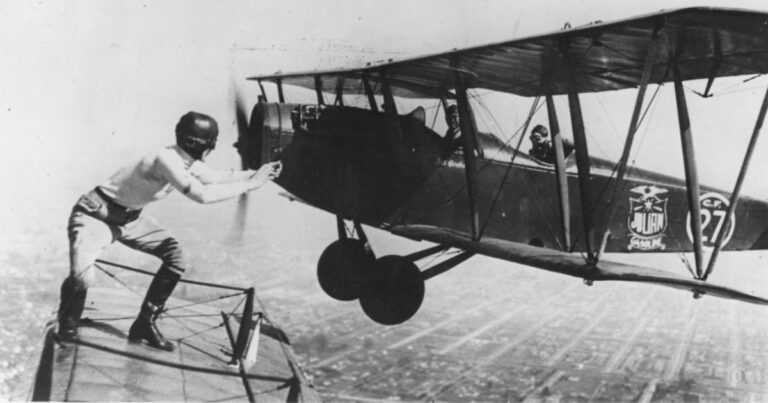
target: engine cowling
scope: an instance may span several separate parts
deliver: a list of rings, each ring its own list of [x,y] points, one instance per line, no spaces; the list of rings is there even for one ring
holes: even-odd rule
[[[257,103],[252,110],[247,132],[239,137],[235,146],[242,159],[244,168],[256,169],[265,163],[278,160],[284,149],[293,140],[294,130],[291,118],[292,111],[296,108],[297,104],[275,103]]]

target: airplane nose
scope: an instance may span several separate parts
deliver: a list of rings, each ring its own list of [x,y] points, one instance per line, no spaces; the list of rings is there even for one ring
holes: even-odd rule
[[[296,106],[295,104],[275,103],[268,103],[262,102],[255,105],[252,110],[250,120],[245,128],[241,129],[241,119],[238,118],[239,139],[234,145],[241,157],[243,168],[256,169],[265,163],[278,160],[283,150],[292,140],[294,131],[291,119],[291,112]]]

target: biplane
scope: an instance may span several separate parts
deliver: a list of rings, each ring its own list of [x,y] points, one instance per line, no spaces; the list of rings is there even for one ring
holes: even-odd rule
[[[587,284],[610,280],[657,284],[687,290],[696,298],[708,295],[767,305],[767,299],[707,281],[721,252],[768,249],[768,202],[740,195],[747,169],[768,107],[768,91],[759,111],[739,174],[728,191],[700,183],[684,83],[695,80],[706,82],[702,95],[709,98],[714,80],[732,76],[758,76],[768,72],[768,13],[714,8],[689,8],[652,14],[610,23],[597,23],[547,34],[418,57],[374,63],[359,67],[253,76],[262,93],[247,120],[245,104],[238,100],[236,107],[240,134],[236,145],[244,166],[254,168],[268,161],[281,160],[285,169],[277,181],[289,197],[336,215],[339,238],[322,252],[316,269],[320,285],[333,298],[349,301],[357,299],[366,315],[380,324],[400,324],[414,315],[423,301],[425,280],[442,273],[479,254],[580,278]],[[670,128],[668,144],[681,144],[684,171],[676,177],[631,165],[630,154],[644,114],[648,86],[670,84],[674,87],[678,124]],[[591,156],[580,98],[586,93],[637,90],[620,159],[613,161]],[[479,89],[528,99],[533,105],[518,134],[507,140],[480,127],[473,101]],[[693,253],[693,263],[680,272],[605,260],[605,253],[646,253],[650,252]],[[402,237],[436,244],[410,255],[375,256],[362,225],[379,228]],[[537,108],[546,108],[553,158],[546,162],[522,149],[524,136]],[[458,110],[458,134],[454,137],[437,131],[431,123],[452,106]],[[563,138],[555,98],[567,100],[572,142]],[[317,97],[309,102],[288,102],[285,86],[297,87]],[[424,108],[402,109],[408,100],[427,100],[437,105],[428,119]],[[440,253],[445,259],[420,270],[414,263]]]

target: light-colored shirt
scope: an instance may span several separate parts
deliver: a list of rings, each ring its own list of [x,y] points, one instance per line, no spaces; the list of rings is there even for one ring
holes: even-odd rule
[[[121,205],[130,209],[140,209],[154,201],[164,198],[182,183],[197,181],[204,184],[216,182],[218,174],[209,167],[202,161],[196,160],[176,145],[172,145],[145,156],[122,167],[107,180],[99,186],[105,194]],[[183,181],[175,180],[179,176],[184,177]],[[177,189],[183,192],[185,189]]]

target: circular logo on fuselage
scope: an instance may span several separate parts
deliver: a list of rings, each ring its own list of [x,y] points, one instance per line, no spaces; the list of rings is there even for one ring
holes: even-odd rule
[[[700,196],[702,246],[709,248],[714,247],[718,236],[722,231],[726,231],[722,245],[724,246],[728,243],[732,236],[735,228],[735,218],[732,214],[730,220],[726,220],[727,211],[729,206],[729,201],[725,196],[715,193],[707,193]],[[686,230],[689,240],[693,243],[693,238],[691,228],[691,212],[689,211],[686,217]]]

